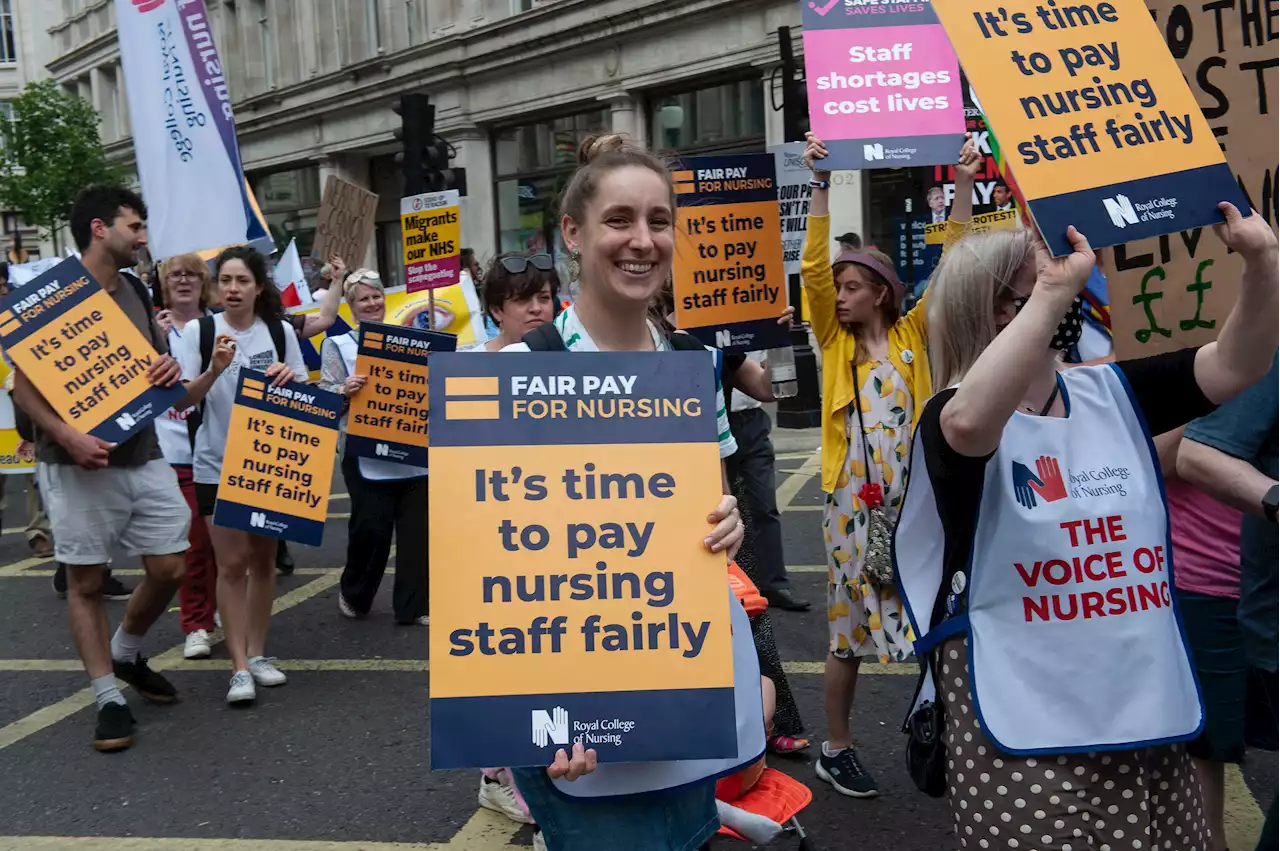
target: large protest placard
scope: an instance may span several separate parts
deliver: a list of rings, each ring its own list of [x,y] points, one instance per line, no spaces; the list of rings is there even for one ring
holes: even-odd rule
[[[427,467],[428,425],[428,357],[433,353],[455,351],[457,339],[454,335],[376,323],[361,322],[356,374],[368,377],[365,386],[351,401],[348,416],[346,451],[354,455],[421,467]]]
[[[959,147],[964,124],[959,65],[943,28],[939,24],[931,0],[868,2],[861,0],[801,1],[805,65],[811,130],[825,141],[830,156],[822,162],[825,169],[891,168],[952,162]]]
[[[973,215],[969,222],[967,234],[976,234],[996,230],[1016,229],[1018,225],[1019,214],[1016,208]],[[925,244],[930,245],[944,245],[947,226],[945,222],[925,225]]]
[[[785,274],[789,277],[800,274],[812,189],[809,184],[812,174],[803,161],[805,142],[792,142],[768,147],[775,160],[775,171],[778,190],[780,223],[783,246],[783,261]]]
[[[166,388],[152,387],[146,372],[160,356],[125,313],[76,258],[69,258],[0,301],[0,345],[63,420],[77,430],[115,444],[133,435],[186,394],[180,382]]]
[[[322,542],[343,402],[342,396],[294,381],[276,388],[262,371],[240,370],[213,519],[215,525],[317,546]]]
[[[34,470],[35,466],[33,447],[29,446],[24,452],[18,452],[23,442],[17,431],[13,404],[10,392],[2,388],[8,384],[8,378],[11,371],[7,363],[0,358],[0,474],[11,474],[28,473]]]
[[[433,358],[431,393],[430,559],[448,568],[431,571],[431,768],[550,764],[557,748],[577,742],[596,749],[603,763],[724,757],[736,755],[732,657],[725,557],[705,550],[706,514],[721,499],[714,372],[698,352],[532,354],[480,357],[444,354]]]
[[[774,158],[771,153],[682,158],[674,169],[678,208],[673,276],[677,327],[698,336],[705,343],[732,353],[790,346],[789,331],[776,322],[788,303]]]
[[[1223,200],[1245,203],[1205,118],[1142,0],[1107,0],[1058,5],[1036,0],[950,0],[934,6],[956,49],[1044,239],[1055,256],[1071,252],[1066,229],[1073,224],[1097,247],[1165,234],[1222,220],[1216,205]]]
[[[1268,14],[1261,5],[1250,2],[1239,10],[1219,4],[1187,4],[1164,0],[1147,0],[1159,29],[1164,35],[1239,183],[1256,209],[1277,227],[1277,136],[1275,132],[1275,106],[1280,88],[1277,84],[1277,20],[1273,3]],[[1207,229],[1197,228],[1178,233],[1129,243],[1102,254],[1110,293],[1113,343],[1117,359],[1129,359],[1207,343],[1216,338],[1236,299],[1244,264],[1238,254],[1229,254],[1219,239]]]
[[[331,254],[337,254],[352,269],[363,265],[372,235],[379,195],[330,174],[327,179],[317,220],[312,256],[326,262]]]
[[[461,249],[459,194],[455,189],[442,192],[419,194],[401,199],[401,221],[406,288],[408,292],[451,286],[459,282],[461,267],[460,257]]]

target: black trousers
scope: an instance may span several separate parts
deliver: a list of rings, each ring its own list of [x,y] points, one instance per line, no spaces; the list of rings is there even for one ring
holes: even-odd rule
[[[789,587],[784,558],[781,520],[776,499],[775,453],[770,437],[771,424],[767,413],[761,407],[729,413],[730,426],[739,450],[725,461],[731,486],[736,482],[735,490],[745,497],[744,513],[749,512],[754,532],[755,579],[762,591]]]
[[[394,577],[393,606],[395,621],[407,624],[428,612],[428,483],[426,478],[399,480],[368,480],[360,474],[357,458],[344,455],[342,471],[350,497],[351,513],[349,520],[347,558],[340,585],[342,595],[354,610],[363,614],[370,610],[387,566],[394,534],[397,551],[397,565]]]

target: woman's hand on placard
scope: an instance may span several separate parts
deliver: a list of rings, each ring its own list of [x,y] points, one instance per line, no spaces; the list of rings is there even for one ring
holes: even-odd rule
[[[1276,262],[1277,250],[1277,237],[1265,219],[1254,209],[1247,218],[1232,204],[1224,201],[1219,204],[1218,208],[1225,218],[1225,223],[1214,225],[1214,231],[1218,238],[1230,249],[1240,254],[1248,263]]]
[[[1091,275],[1095,265],[1095,256],[1086,237],[1071,225],[1066,234],[1072,248],[1072,253],[1061,257],[1052,257],[1043,239],[1036,235],[1034,239],[1037,269],[1035,292],[1050,296],[1068,305],[1083,289]]]
[[[340,391],[342,395],[348,398],[354,397],[366,385],[367,377],[363,375],[351,375],[346,379],[341,387]]]
[[[331,285],[336,285],[340,290],[345,283],[345,279],[347,270],[346,265],[342,257],[333,252],[328,259],[328,264],[331,268],[331,275],[330,277]]]
[[[166,388],[174,385],[181,378],[182,368],[171,355],[161,355],[147,370],[148,380],[152,386]]]
[[[215,376],[221,375],[229,366],[234,358],[236,347],[236,340],[230,334],[220,334],[216,337],[214,350],[211,357],[210,364]]]
[[[593,749],[585,749],[581,743],[575,743],[572,747],[572,756],[568,755],[563,748],[557,750],[554,762],[546,769],[548,776],[552,779],[563,779],[567,781],[573,781],[586,774],[592,773],[596,769],[597,763],[597,752]]]
[[[827,170],[822,170],[814,164],[816,160],[825,159],[828,155],[828,151],[823,141],[812,132],[806,132],[806,144],[803,157],[805,165],[809,167],[815,179],[820,180],[829,180],[831,172]]]
[[[963,181],[971,185],[975,181],[976,176],[982,165],[983,158],[976,148],[972,134],[966,134],[966,140],[961,149],[955,169],[957,184]]]
[[[173,328],[173,319],[171,310],[166,309],[162,309],[155,314],[154,319],[158,329],[167,337]]]
[[[792,323],[792,319],[795,313],[795,307],[791,305],[787,305],[780,315],[777,321],[778,324],[784,327],[789,327]]]
[[[736,497],[725,493],[716,509],[708,516],[707,521],[714,526],[711,532],[704,540],[705,545],[711,552],[725,552],[730,560],[735,557],[743,539],[744,529],[737,505]]]
[[[276,387],[280,387],[289,382],[295,380],[295,374],[285,363],[277,362],[270,365],[265,371],[266,376],[273,379],[270,386]]]

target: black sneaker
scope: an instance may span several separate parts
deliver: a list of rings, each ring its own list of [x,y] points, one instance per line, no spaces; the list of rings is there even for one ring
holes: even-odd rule
[[[133,590],[116,578],[107,569],[102,581],[102,598],[114,601],[127,601],[131,596]]]
[[[853,747],[847,747],[832,757],[826,755],[825,748],[814,767],[819,778],[829,783],[840,793],[847,796],[859,798],[869,798],[878,796],[878,788],[875,780],[863,767]]]
[[[97,725],[95,731],[93,745],[98,751],[107,752],[122,750],[132,746],[132,734],[135,721],[127,704],[111,703],[98,710]]]
[[[55,572],[53,579],[53,589],[56,595],[60,599],[66,599],[67,593],[67,585],[66,566],[62,563],[58,563]]]
[[[278,545],[276,559],[276,568],[279,574],[287,576],[294,574],[295,565],[294,561],[287,547],[286,541],[280,540]]]
[[[132,663],[123,663],[113,659],[113,670],[116,677],[132,686],[141,696],[152,702],[164,704],[174,703],[177,699],[177,691],[169,681],[149,668],[146,658],[139,654]]]

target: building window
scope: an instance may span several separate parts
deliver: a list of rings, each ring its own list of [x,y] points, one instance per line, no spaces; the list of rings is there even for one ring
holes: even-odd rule
[[[249,174],[249,181],[276,245],[283,251],[295,237],[300,257],[309,259],[313,248],[320,201],[321,186],[318,166],[309,166],[301,168],[267,173]]]
[[[382,53],[383,49],[379,6],[381,0],[365,0],[366,29],[368,40],[368,56],[371,58]]]
[[[649,100],[650,137],[654,148],[685,153],[763,150],[765,138],[765,119],[762,81],[757,78],[721,84],[696,90],[653,95]]]
[[[14,23],[12,7],[12,0],[0,0],[0,63],[8,64],[17,62],[14,31]]]
[[[564,266],[565,258],[559,230],[559,198],[575,168],[577,148],[587,136],[607,132],[611,121],[609,108],[601,108],[544,121],[497,129],[493,134],[496,215],[498,227],[500,251],[523,250],[540,250],[552,253],[561,269],[562,281],[568,281]]]
[[[536,4],[536,0],[511,0],[512,4],[512,14],[518,14],[532,10]]]

